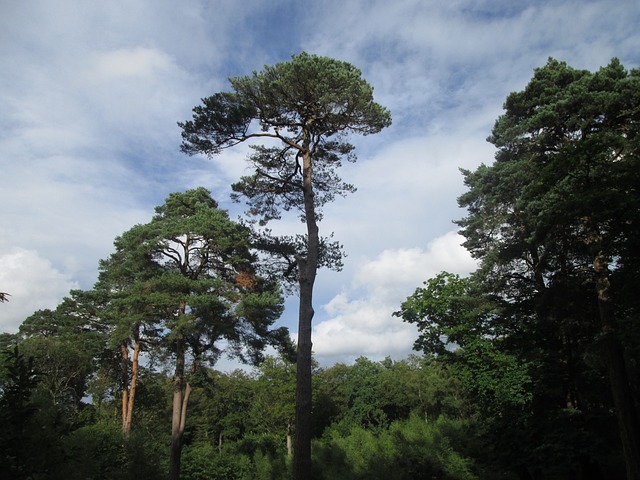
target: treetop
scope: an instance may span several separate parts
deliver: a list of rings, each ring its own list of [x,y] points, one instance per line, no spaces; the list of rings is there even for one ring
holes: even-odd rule
[[[192,120],[179,124],[183,129],[182,151],[189,154],[204,153],[208,155],[218,154],[222,149],[238,144],[250,138],[271,137],[283,140],[294,148],[302,148],[303,131],[317,142],[322,138],[328,138],[339,132],[352,132],[365,135],[378,132],[391,124],[391,116],[387,109],[373,101],[373,88],[361,76],[361,71],[350,63],[303,52],[293,56],[290,61],[277,63],[251,75],[229,78],[234,92],[221,92],[204,99],[202,105],[194,107]],[[252,121],[257,121],[261,129],[250,131]]]

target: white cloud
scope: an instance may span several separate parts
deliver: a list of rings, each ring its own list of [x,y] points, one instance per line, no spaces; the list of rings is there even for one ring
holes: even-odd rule
[[[454,273],[467,274],[476,268],[475,262],[461,245],[463,238],[455,232],[450,232],[429,243],[426,249],[412,248],[384,250],[375,259],[363,262],[356,270],[350,288],[336,295],[323,307],[328,319],[318,322],[313,333],[314,351],[319,359],[351,358],[362,354],[377,358],[387,356],[404,357],[410,352],[417,335],[415,326],[403,323],[400,319],[392,316],[393,312],[398,310],[402,301],[426,280],[444,270]]]
[[[0,304],[0,332],[15,333],[22,322],[29,316],[39,309],[54,309],[67,294],[72,289],[78,288],[78,284],[67,275],[54,268],[50,261],[42,257],[36,251],[16,247],[8,249],[3,248],[0,257],[0,290],[10,294],[8,302]]]
[[[98,81],[106,81],[114,79],[123,79],[135,77],[144,77],[148,78],[154,75],[161,74],[175,67],[172,59],[165,53],[156,49],[138,46],[133,48],[119,49],[95,54],[91,63],[91,67],[89,73],[95,75]]]
[[[375,99],[390,109],[395,123],[376,136],[354,139],[360,161],[343,169],[344,179],[359,188],[356,194],[328,205],[320,228],[324,235],[334,230],[349,256],[341,273],[320,272],[316,290],[319,304],[326,303],[327,311],[318,308],[315,344],[318,354],[386,353],[401,352],[409,348],[416,333],[390,314],[425,279],[443,269],[456,271],[456,265],[468,265],[450,232],[453,220],[464,217],[455,200],[465,190],[458,167],[471,168],[493,159],[493,147],[485,141],[509,91],[522,89],[532,74],[551,54],[578,68],[596,69],[618,55],[628,68],[638,66],[640,12],[632,0],[560,0],[556,2],[467,0],[436,1],[322,0],[309,5],[281,0],[233,2],[218,0],[177,3],[173,0],[89,2],[32,0],[28,2],[0,2],[0,203],[3,207],[0,235],[12,248],[1,252],[37,261],[59,297],[67,293],[69,284],[92,287],[98,260],[110,254],[113,238],[136,223],[147,221],[169,193],[203,185],[228,209],[229,184],[246,172],[245,147],[230,150],[210,161],[200,157],[186,157],[179,152],[180,131],[175,122],[187,120],[202,97],[229,88],[227,76],[244,75],[303,50],[353,62],[375,88]],[[276,233],[302,233],[303,227],[294,218],[273,226]],[[0,320],[16,304],[15,291],[10,303],[0,306]],[[286,315],[296,317],[294,300]]]

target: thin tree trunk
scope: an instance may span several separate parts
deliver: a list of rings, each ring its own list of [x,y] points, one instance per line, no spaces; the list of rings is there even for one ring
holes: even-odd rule
[[[292,435],[292,424],[291,420],[288,420],[287,425],[286,445],[287,447],[287,454],[290,458],[293,454]]]
[[[319,233],[316,218],[312,180],[311,153],[307,148],[303,156],[303,183],[305,216],[307,228],[307,257],[298,259],[300,294],[296,385],[296,425],[294,447],[293,480],[309,480],[311,476],[311,425],[312,403],[312,383],[311,379],[312,363],[312,320],[314,315],[313,304],[313,289],[317,270],[319,250]]]
[[[139,360],[140,342],[134,339],[134,348],[131,369],[131,379],[128,378],[128,368],[124,367],[125,371],[123,380],[129,382],[129,385],[123,385],[122,402],[122,429],[124,438],[128,438],[130,434],[132,426],[132,417],[134,405],[136,388],[139,369]],[[122,350],[123,362],[128,367],[129,360],[128,353],[128,348],[124,342],[120,350]]]
[[[182,400],[182,404],[180,424],[180,431],[181,441],[184,434],[186,425],[186,418],[188,402],[192,389],[191,385],[187,381],[185,389]]]
[[[185,350],[184,341],[179,339],[177,342],[176,355],[176,365],[173,386],[172,417],[172,425],[169,468],[169,480],[180,480],[181,457],[182,443],[184,430],[183,425],[184,410],[183,401],[184,370],[185,368]]]
[[[129,396],[127,406],[127,420],[125,426],[126,430],[124,436],[128,437],[132,428],[132,420],[137,384],[137,380],[139,373],[139,360],[140,344],[139,340],[135,340],[132,362],[131,373],[131,377],[129,391]]]
[[[625,363],[622,346],[619,337],[612,301],[610,295],[610,286],[608,264],[605,257],[601,254],[596,257],[594,264],[596,275],[596,288],[606,356],[609,377],[627,471],[627,480],[640,480],[640,426],[634,404]]]
[[[311,410],[312,404],[311,359],[312,355],[311,324],[314,313],[311,303],[312,293],[312,284],[300,285],[300,306],[298,332],[298,343],[296,389],[296,419],[293,480],[305,480],[310,479],[311,465]]]
[[[128,409],[129,381],[129,352],[126,341],[121,342],[121,365],[122,373],[121,371],[122,392],[121,399],[122,421],[122,433],[125,438],[129,435],[127,416]]]

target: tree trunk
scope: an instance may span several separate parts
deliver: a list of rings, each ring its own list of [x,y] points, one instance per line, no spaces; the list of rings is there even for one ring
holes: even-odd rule
[[[312,295],[312,284],[300,284],[300,304],[298,334],[297,372],[296,379],[296,419],[293,480],[305,480],[310,479],[311,465],[311,412],[312,402],[311,361],[312,355],[311,324],[314,313],[311,303]]]
[[[296,387],[296,423],[294,447],[293,480],[309,480],[311,476],[311,425],[312,403],[312,383],[311,379],[312,363],[312,320],[314,315],[313,304],[313,289],[317,270],[319,251],[319,233],[316,218],[312,180],[311,152],[306,148],[303,157],[303,182],[305,217],[307,228],[307,258],[298,258],[300,295],[298,334],[298,341]]]
[[[122,404],[122,412],[123,416],[122,421],[122,429],[124,438],[128,438],[130,434],[132,426],[132,416],[134,405],[137,380],[139,369],[139,362],[140,342],[136,339],[134,342],[134,347],[131,370],[131,378],[127,387],[126,383],[123,387]],[[125,343],[122,347],[123,353],[123,363],[126,356],[126,363],[128,366],[128,350]],[[126,379],[128,381],[128,373]]]
[[[292,423],[290,419],[287,423],[287,433],[286,438],[287,454],[289,458],[293,455],[292,434]]]
[[[619,337],[615,315],[610,294],[610,286],[608,264],[605,257],[601,254],[596,257],[594,264],[596,275],[596,288],[609,377],[626,466],[628,480],[640,480],[640,426],[634,404],[623,354],[623,349]]]
[[[176,357],[176,365],[173,386],[172,417],[172,425],[169,470],[169,480],[180,480],[181,454],[184,429],[184,420],[186,412],[186,407],[185,403],[186,397],[186,393],[183,397],[184,373],[185,369],[185,349],[184,340],[177,340]]]
[[[129,379],[129,352],[126,340],[121,343],[121,373],[122,393],[121,397],[122,423],[122,433],[125,438],[127,438],[129,434],[127,413],[128,411]]]

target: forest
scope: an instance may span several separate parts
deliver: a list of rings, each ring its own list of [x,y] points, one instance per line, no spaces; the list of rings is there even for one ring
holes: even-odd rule
[[[24,320],[17,333],[0,334],[0,477],[10,479],[243,479],[640,480],[640,294],[640,69],[628,70],[616,59],[595,72],[575,69],[553,58],[537,70],[524,90],[510,94],[488,140],[496,149],[494,161],[460,173],[466,190],[457,200],[467,214],[455,221],[479,269],[464,277],[446,271],[424,281],[393,313],[397,320],[417,325],[413,356],[377,361],[360,356],[353,364],[318,365],[311,353],[312,290],[317,269],[341,269],[343,254],[339,243],[318,234],[323,205],[354,190],[335,173],[342,160],[356,161],[347,134],[374,134],[391,124],[390,112],[373,101],[372,90],[353,65],[304,53],[250,76],[229,79],[233,91],[215,94],[193,109],[194,119],[181,123],[184,153],[214,156],[245,141],[271,141],[254,147],[248,160],[256,172],[233,185],[234,199],[249,204],[245,221],[233,221],[204,187],[169,194],[148,223],[134,226],[115,239],[113,255],[99,261],[97,281],[92,290],[73,290],[55,309],[39,310]],[[278,324],[286,294],[300,297],[300,319],[298,344]],[[266,226],[292,210],[306,228],[304,234],[276,237]],[[226,373],[214,369],[223,354],[245,361],[248,368]],[[0,300],[12,301],[8,291]]]

